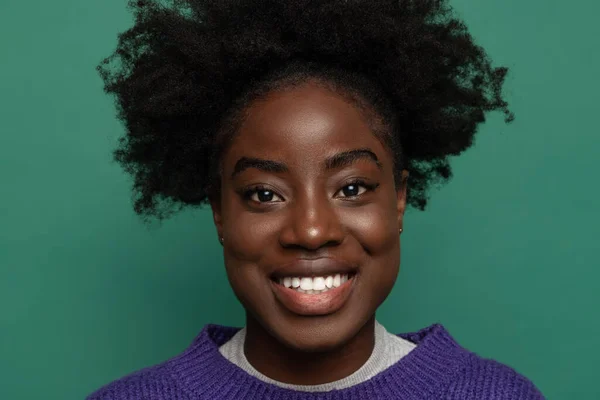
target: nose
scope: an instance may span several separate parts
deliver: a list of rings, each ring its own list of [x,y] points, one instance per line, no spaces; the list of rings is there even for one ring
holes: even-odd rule
[[[281,231],[279,240],[282,246],[287,248],[294,247],[310,250],[316,250],[325,246],[334,246],[340,244],[344,238],[344,230],[339,217],[335,210],[335,206],[326,198],[315,197],[307,197],[290,206],[287,220],[284,227]]]

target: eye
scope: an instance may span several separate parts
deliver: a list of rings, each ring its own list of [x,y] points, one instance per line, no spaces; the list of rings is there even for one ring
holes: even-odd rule
[[[283,199],[273,191],[264,187],[258,186],[247,190],[244,194],[244,199],[251,200],[258,203],[267,203],[274,202],[283,201]],[[277,198],[279,200],[272,201]]]
[[[342,197],[350,198],[357,197],[363,194],[368,191],[372,191],[377,188],[378,184],[369,184],[362,180],[356,180],[346,184],[338,193],[342,193],[343,195]]]

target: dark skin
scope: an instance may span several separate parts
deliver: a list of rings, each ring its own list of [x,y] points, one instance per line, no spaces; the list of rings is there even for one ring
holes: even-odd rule
[[[402,184],[395,186],[391,151],[371,130],[367,116],[343,96],[335,93],[313,80],[298,86],[276,91],[248,105],[248,115],[222,158],[221,198],[211,201],[215,225],[223,242],[226,271],[234,292],[247,311],[245,354],[248,360],[260,373],[281,382],[303,385],[315,385],[334,381],[352,374],[366,362],[373,350],[375,311],[390,292],[398,274],[400,258],[399,231],[402,227],[406,201],[406,170]],[[351,293],[341,309],[327,315],[305,316],[292,312],[279,302],[272,288],[271,274],[278,267],[298,258],[332,257],[358,266]]]

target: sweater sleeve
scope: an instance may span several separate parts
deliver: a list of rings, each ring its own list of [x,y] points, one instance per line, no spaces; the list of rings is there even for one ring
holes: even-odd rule
[[[532,382],[511,368],[495,361],[481,358],[474,354],[472,354],[468,362],[461,372],[455,376],[446,393],[442,398],[445,400],[544,400],[544,396],[535,386]]]

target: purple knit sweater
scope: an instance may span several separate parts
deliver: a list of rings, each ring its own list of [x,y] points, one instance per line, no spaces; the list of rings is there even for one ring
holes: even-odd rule
[[[207,325],[188,348],[181,354],[161,364],[143,369],[105,386],[89,396],[87,400],[230,400],[253,399],[312,400],[394,399],[411,400],[423,399],[464,400],[539,400],[544,398],[532,383],[509,367],[491,360],[483,359],[459,346],[441,325],[434,325],[415,333],[398,335],[417,344],[416,348],[394,365],[369,380],[346,389],[312,393],[295,391],[268,384],[253,377],[223,357],[217,349],[235,334],[239,329],[214,325]]]

